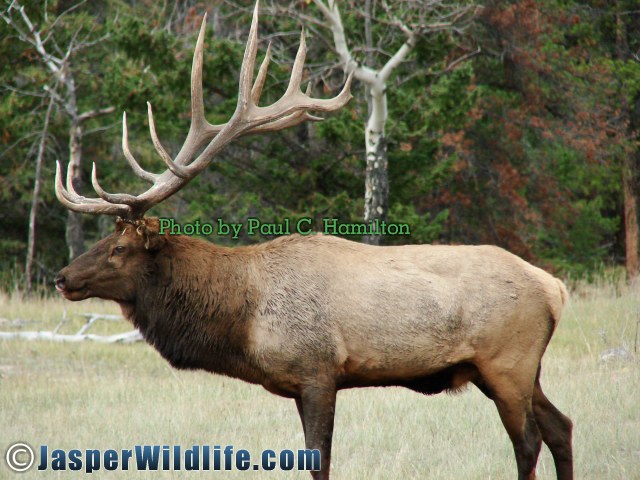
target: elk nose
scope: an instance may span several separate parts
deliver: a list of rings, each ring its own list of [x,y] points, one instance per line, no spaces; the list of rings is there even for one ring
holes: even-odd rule
[[[55,288],[59,291],[64,291],[66,287],[66,280],[64,276],[63,275],[59,275],[55,278],[54,282],[55,284]]]

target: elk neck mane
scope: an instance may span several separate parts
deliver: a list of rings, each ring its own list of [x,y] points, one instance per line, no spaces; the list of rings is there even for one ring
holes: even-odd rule
[[[139,329],[147,341],[151,344],[176,368],[195,368],[260,382],[255,367],[246,353],[245,346],[250,319],[256,307],[258,293],[255,280],[256,264],[259,260],[261,246],[251,246],[230,248],[215,245],[209,242],[184,236],[166,236],[166,244],[155,256],[148,269],[139,273],[136,300],[131,303],[121,304],[124,315]]]

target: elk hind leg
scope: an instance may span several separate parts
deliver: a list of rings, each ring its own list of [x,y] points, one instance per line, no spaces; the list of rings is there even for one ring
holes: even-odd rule
[[[518,480],[534,480],[536,466],[542,442],[542,436],[537,424],[532,405],[532,396],[533,374],[528,382],[525,378],[516,378],[506,375],[483,377],[483,382],[477,382],[484,386],[497,407],[500,417],[513,445],[518,471]]]
[[[549,448],[553,456],[558,480],[573,480],[573,464],[571,438],[572,433],[572,423],[570,419],[564,415],[547,399],[542,390],[539,381],[537,377],[535,384],[533,394],[533,410],[535,418],[541,432],[543,441]]]

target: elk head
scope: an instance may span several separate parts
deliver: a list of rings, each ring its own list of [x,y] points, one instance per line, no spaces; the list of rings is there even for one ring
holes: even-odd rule
[[[80,256],[70,265],[61,270],[55,281],[56,288],[66,299],[76,301],[92,297],[97,297],[122,303],[128,303],[134,301],[138,280],[153,275],[154,257],[165,245],[167,237],[159,234],[159,222],[157,218],[145,218],[132,222],[117,218],[115,232],[97,243],[91,250]]]
[[[67,169],[66,188],[63,184],[60,162],[56,162],[55,195],[64,206],[77,212],[118,216],[115,233],[97,243],[90,251],[79,257],[61,272],[55,280],[56,288],[67,298],[74,301],[94,296],[124,302],[132,294],[134,276],[146,275],[148,260],[162,248],[164,240],[158,236],[157,222],[144,218],[145,212],[181,189],[209,165],[218,153],[234,140],[244,135],[281,130],[297,125],[307,120],[315,121],[322,120],[308,112],[333,112],[345,105],[351,97],[350,92],[351,74],[340,93],[332,99],[316,99],[301,91],[301,85],[306,49],[303,32],[287,89],[281,98],[270,106],[258,106],[270,59],[270,46],[253,82],[257,46],[258,2],[256,4],[240,73],[238,99],[235,111],[227,123],[213,126],[205,119],[202,84],[202,65],[206,18],[205,14],[197,41],[192,64],[191,83],[191,123],[185,142],[173,160],[163,147],[156,133],[151,105],[148,103],[149,128],[154,147],[167,166],[167,170],[160,174],[148,172],[139,165],[129,150],[126,111],[123,115],[122,148],[126,159],[136,175],[152,185],[149,189],[136,196],[124,193],[108,193],[99,185],[95,162],[92,169],[92,184],[99,198],[87,198],[78,194],[73,188],[71,164]]]

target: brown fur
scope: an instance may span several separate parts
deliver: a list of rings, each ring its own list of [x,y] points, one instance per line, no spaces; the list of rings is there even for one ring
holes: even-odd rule
[[[554,277],[499,248],[487,246],[435,246],[373,247],[323,235],[282,237],[258,246],[227,248],[184,236],[158,236],[158,219],[144,219],[135,225],[119,222],[114,233],[60,272],[56,285],[71,301],[96,296],[119,302],[126,317],[140,329],[146,339],[176,368],[199,368],[262,385],[271,392],[295,399],[303,422],[307,447],[321,449],[324,468],[314,476],[328,479],[331,438],[336,391],[343,388],[374,386],[402,386],[427,394],[459,389],[471,381],[494,401],[514,445],[520,479],[533,478],[541,440],[548,444],[555,458],[559,480],[572,479],[571,422],[545,398],[539,384],[539,363],[558,321],[567,295],[564,285]]]

